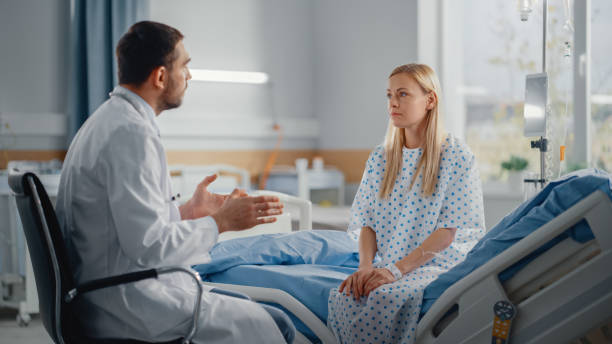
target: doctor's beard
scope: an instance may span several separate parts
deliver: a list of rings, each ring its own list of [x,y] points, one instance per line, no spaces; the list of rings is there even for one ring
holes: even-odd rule
[[[183,90],[178,94],[176,94],[178,86],[171,78],[168,81],[168,85],[162,94],[160,100],[160,107],[159,107],[162,111],[177,108],[182,104],[183,97],[185,93],[187,86],[187,81],[184,82],[184,86]]]

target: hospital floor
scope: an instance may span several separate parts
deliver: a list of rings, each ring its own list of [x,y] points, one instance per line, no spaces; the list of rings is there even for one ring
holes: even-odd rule
[[[52,341],[46,332],[38,315],[34,315],[30,324],[26,327],[19,327],[15,319],[16,315],[15,311],[0,308],[0,344],[14,344],[18,343],[29,344],[52,344]],[[573,341],[569,344],[608,344],[612,343],[612,318],[605,326],[591,330],[586,336],[578,340]]]
[[[47,344],[54,343],[46,332],[39,316],[37,315],[33,316],[32,320],[27,327],[18,327],[16,320],[16,310],[0,309],[0,344],[14,344],[18,343],[29,344]]]

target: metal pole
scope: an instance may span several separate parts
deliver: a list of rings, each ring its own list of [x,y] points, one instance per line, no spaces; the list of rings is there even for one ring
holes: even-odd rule
[[[546,74],[546,60],[547,26],[547,16],[548,0],[543,0],[543,35],[542,58],[542,72]],[[541,183],[541,187],[544,188],[545,182],[545,164],[546,166],[545,156],[547,148],[546,146],[545,137],[540,138],[541,143],[540,152],[540,167],[541,173],[540,177]],[[548,114],[548,104],[545,105],[545,116],[549,115]],[[548,101],[548,95],[547,97],[547,103]]]
[[[545,163],[546,165],[545,156],[547,148],[547,144],[544,137],[541,137],[540,140],[541,147],[540,148],[540,163],[541,171],[540,180],[541,188],[543,189],[545,185],[546,181],[545,180]]]
[[[546,53],[547,31],[547,14],[548,0],[544,0],[543,3],[543,43],[542,52],[543,50],[542,59],[542,72],[546,74]]]

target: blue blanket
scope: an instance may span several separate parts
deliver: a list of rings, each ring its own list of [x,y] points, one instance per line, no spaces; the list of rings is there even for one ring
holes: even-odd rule
[[[446,289],[482,265],[557,216],[596,190],[603,190],[612,200],[611,183],[611,175],[597,170],[592,169],[581,171],[550,183],[532,199],[525,202],[508,215],[482,238],[467,255],[465,260],[446,273],[442,274],[425,289],[420,317],[425,314]],[[523,267],[538,256],[559,242],[569,237],[579,242],[585,242],[591,240],[594,236],[586,222],[582,220],[567,231],[547,243],[512,266],[502,272],[499,276],[501,282],[508,280]]]
[[[211,263],[194,266],[196,270],[204,277],[210,274],[218,273],[239,265],[283,265],[312,264],[357,267],[359,263],[358,258],[358,244],[344,232],[331,230],[316,230],[314,231],[302,231],[284,234],[266,234],[252,237],[240,238],[217,243],[211,250]]]
[[[301,231],[288,234],[271,234],[230,240],[218,243],[211,251],[211,263],[194,266],[204,281],[219,283],[239,284],[280,289],[286,291],[300,301],[325,323],[327,319],[327,302],[330,290],[338,285],[357,269],[359,263],[358,256],[358,244],[345,232],[330,230],[316,230],[312,231]],[[288,313],[293,319],[297,329],[312,340],[316,339],[311,331],[295,317]]]

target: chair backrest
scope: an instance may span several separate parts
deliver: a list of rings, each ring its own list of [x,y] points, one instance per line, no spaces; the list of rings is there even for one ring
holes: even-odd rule
[[[11,174],[9,178],[9,185],[15,197],[31,259],[38,293],[40,314],[44,326],[49,334],[56,343],[64,343],[65,335],[62,334],[62,327],[69,323],[61,321],[68,315],[63,298],[67,291],[74,287],[74,283],[62,234],[53,206],[40,180],[33,172]]]

